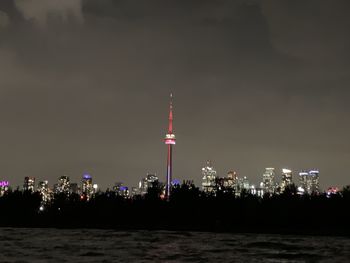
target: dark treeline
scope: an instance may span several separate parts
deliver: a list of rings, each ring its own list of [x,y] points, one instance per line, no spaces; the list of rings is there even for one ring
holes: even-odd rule
[[[173,188],[171,197],[169,201],[160,198],[161,191],[159,187],[155,186],[149,190],[145,196],[136,196],[132,198],[125,198],[109,191],[96,194],[88,201],[82,200],[80,196],[76,194],[69,195],[59,194],[41,211],[41,195],[37,192],[10,191],[0,198],[0,226],[27,227],[97,228],[132,229],[156,229],[179,230],[244,232],[265,233],[313,234],[332,235],[350,235],[350,188],[346,187],[338,194],[301,195],[296,194],[295,187],[288,188],[283,194],[266,196],[262,198],[243,192],[239,198],[229,191],[217,191],[215,195],[205,194],[194,186],[184,184]]]

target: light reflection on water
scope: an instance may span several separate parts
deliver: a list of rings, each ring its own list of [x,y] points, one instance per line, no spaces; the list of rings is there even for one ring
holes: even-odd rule
[[[196,232],[143,231],[123,231],[88,229],[34,229],[0,228],[0,262],[129,262],[349,262],[350,256],[350,239],[343,237],[282,236],[278,235],[214,233]]]

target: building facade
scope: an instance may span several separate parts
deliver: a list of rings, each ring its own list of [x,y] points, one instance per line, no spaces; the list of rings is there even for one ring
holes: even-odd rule
[[[206,162],[206,166],[202,168],[202,190],[207,193],[214,193],[216,186],[217,173],[216,171],[212,165],[210,160],[209,160]]]
[[[318,194],[319,192],[319,170],[314,169],[312,170],[299,172],[299,188],[302,193],[309,194]]]
[[[94,194],[94,190],[92,181],[92,177],[88,174],[84,174],[82,178],[82,185],[81,189],[83,198],[86,198],[87,200],[91,199],[92,195]]]
[[[292,171],[289,169],[282,169],[282,178],[280,186],[281,190],[281,192],[284,192],[286,188],[287,187],[293,184],[292,177]]]
[[[69,195],[70,193],[70,180],[69,176],[61,176],[60,178],[59,176],[58,182],[54,187],[54,192],[57,194],[64,194]]]
[[[48,182],[49,181],[41,181],[38,183],[37,190],[40,194],[42,199],[42,203],[45,204],[50,201],[51,201],[52,196],[52,192],[49,187]]]
[[[156,174],[147,174],[147,175],[144,179],[143,177],[139,183],[139,194],[144,195],[149,191],[147,190],[155,185],[153,184],[159,183],[159,179]]]
[[[262,184],[263,182],[264,193],[274,194],[272,193],[274,193],[276,189],[275,176],[275,168],[265,168],[265,171],[263,175],[263,179]]]
[[[23,190],[25,191],[29,191],[34,192],[35,186],[35,178],[33,177],[25,177],[24,181]]]

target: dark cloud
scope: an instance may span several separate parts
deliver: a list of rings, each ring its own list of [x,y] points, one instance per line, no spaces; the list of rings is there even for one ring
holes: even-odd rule
[[[67,173],[77,182],[82,172],[89,171],[104,188],[118,180],[133,185],[148,172],[157,172],[162,179],[165,173],[165,146],[162,141],[166,128],[168,93],[173,90],[175,97],[175,130],[178,138],[174,158],[174,175],[180,179],[191,178],[200,181],[200,167],[210,157],[222,176],[229,169],[236,169],[257,184],[265,166],[288,166],[297,170],[310,167],[320,167],[322,186],[349,183],[343,171],[349,157],[349,144],[346,138],[350,128],[346,121],[350,110],[348,105],[349,65],[347,2],[311,1],[201,1],[197,0],[177,1],[90,0],[76,1],[0,1],[0,9],[8,22],[0,27],[0,118],[2,122],[0,133],[2,144],[0,155],[3,177],[19,185],[24,176],[29,174],[53,183],[60,174]]]

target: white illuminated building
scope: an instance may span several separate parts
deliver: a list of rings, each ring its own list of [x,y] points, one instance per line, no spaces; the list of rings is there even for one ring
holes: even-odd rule
[[[85,199],[90,200],[94,193],[94,189],[92,181],[92,176],[88,174],[84,174],[82,180],[82,194]]]
[[[70,180],[68,176],[61,176],[60,178],[59,176],[58,182],[55,186],[55,188],[54,190],[56,194],[63,193],[67,195],[71,194],[70,193]]]
[[[35,187],[35,178],[33,177],[25,177],[24,181],[23,190],[25,191],[29,191],[33,192]]]
[[[301,193],[305,193],[310,194],[319,193],[319,171],[315,169],[313,170],[307,171],[303,171],[299,173],[299,179],[300,185],[298,189],[298,192]]]
[[[48,182],[49,181],[41,181],[38,183],[37,190],[40,194],[42,199],[42,203],[44,203],[44,204],[50,201],[51,199],[52,192],[49,187]]]
[[[249,190],[250,188],[250,186],[248,178],[245,176],[241,178],[238,178],[238,193],[240,193],[244,190]]]
[[[275,181],[275,168],[265,168],[265,171],[263,175],[263,179],[262,183],[263,183],[264,192],[267,193],[273,194],[275,191],[276,186]]]
[[[207,193],[211,193],[214,192],[216,183],[217,173],[215,169],[213,167],[211,163],[212,162],[208,160],[206,163],[206,166],[202,168],[202,190]]]
[[[282,169],[282,179],[280,187],[281,187],[281,192],[284,192],[287,186],[289,186],[293,183],[292,180],[292,170],[288,169],[284,169],[286,168]]]
[[[144,195],[147,193],[149,188],[153,187],[154,184],[159,182],[159,179],[156,174],[152,174],[148,173],[146,177],[141,179],[141,181],[139,183],[139,194]]]

